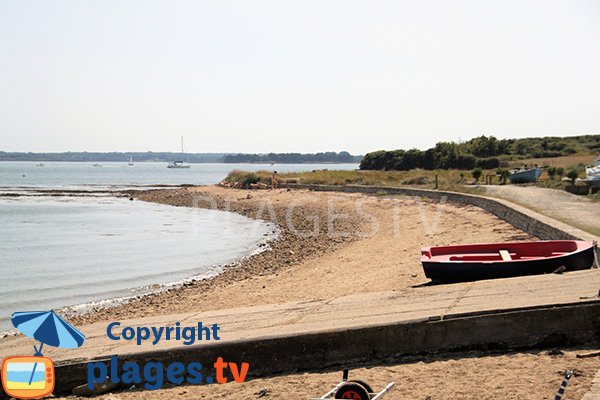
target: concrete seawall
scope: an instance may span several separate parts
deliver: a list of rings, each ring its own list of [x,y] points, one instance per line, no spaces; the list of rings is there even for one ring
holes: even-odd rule
[[[282,183],[278,186],[282,188],[351,193],[380,194],[415,196],[425,197],[436,200],[442,200],[475,206],[483,209],[504,220],[513,226],[543,240],[598,240],[598,238],[588,233],[506,201],[487,197],[456,192],[401,187],[370,186],[356,185],[326,185]]]
[[[458,314],[394,324],[366,326],[358,328],[294,335],[289,335],[177,348],[160,351],[119,355],[119,363],[134,361],[143,364],[147,362],[161,362],[165,365],[175,361],[186,363],[200,362],[210,370],[217,357],[236,362],[249,362],[251,366],[249,378],[257,378],[290,373],[338,368],[355,364],[371,365],[392,360],[398,361],[407,356],[429,353],[478,349],[503,350],[538,347],[579,345],[597,343],[600,336],[600,301],[586,303],[538,307],[480,313]],[[93,360],[79,360],[57,366],[56,393],[70,393],[73,388],[86,382],[87,362],[98,361],[109,362],[106,357]]]

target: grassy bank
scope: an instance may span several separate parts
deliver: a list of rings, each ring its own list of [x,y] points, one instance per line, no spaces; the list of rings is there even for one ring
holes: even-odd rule
[[[356,170],[352,171],[340,170],[317,170],[299,173],[277,173],[277,181],[284,183],[342,185],[394,186],[413,186],[424,188],[434,189],[436,185],[436,176],[437,174],[438,189],[477,193],[482,191],[476,187],[469,185],[477,183],[470,172],[458,170],[437,170],[431,171],[417,169],[409,171],[366,171]],[[250,173],[245,171],[234,170],[227,176],[226,181],[239,183],[246,187],[250,184],[259,182],[271,185],[272,171],[261,171]],[[483,175],[496,175],[494,170],[484,171],[479,181],[484,180]]]
[[[476,184],[486,184],[486,176],[490,178],[492,184],[503,184],[495,169],[481,170],[481,176],[477,181],[473,176],[473,171],[457,170],[459,169],[437,170],[414,169],[409,171],[341,170],[316,170],[304,172],[277,173],[277,181],[284,183],[342,185],[393,186],[409,186],[428,189],[436,189],[436,175],[437,177],[437,189],[462,192],[474,194],[483,194],[484,190]],[[261,183],[270,186],[273,172],[265,170],[254,172],[234,170],[224,180],[247,188],[252,184]],[[577,170],[580,177],[585,177],[584,166],[587,160],[582,160],[575,156],[551,159],[543,166],[563,166]],[[546,168],[538,182],[532,185],[559,190],[564,190],[568,183],[562,180],[562,176],[551,177]],[[587,196],[594,201],[600,201],[600,194]]]

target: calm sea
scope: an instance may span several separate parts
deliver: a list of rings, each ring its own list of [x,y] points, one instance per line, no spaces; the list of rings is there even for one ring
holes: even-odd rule
[[[35,162],[0,162],[0,189],[27,187],[66,188],[91,187],[109,187],[194,184],[200,185],[217,183],[225,177],[230,170],[239,169],[250,171],[265,170],[283,172],[292,172],[319,169],[341,169],[350,170],[358,168],[358,164],[278,164],[274,165],[262,164],[193,164],[190,169],[166,169],[166,163],[137,163],[133,166],[129,166],[125,163],[102,163],[94,168],[93,163],[63,162],[44,163],[44,167],[37,167]]]
[[[158,185],[209,184],[219,182],[231,169],[293,171],[320,169],[355,169],[357,165],[274,165],[195,164],[189,169],[167,169],[165,163],[138,163],[130,167],[125,163],[106,163],[95,167],[90,163],[47,163],[41,168],[30,162],[0,162],[0,202],[0,331],[11,327],[9,316],[16,311],[31,311],[94,303],[140,294],[156,289],[158,284],[169,284],[189,278],[210,276],[218,273],[222,266],[260,249],[260,244],[277,233],[275,226],[235,214],[218,211],[155,204],[115,197],[104,193],[82,197],[41,195],[40,189],[115,189],[134,186],[151,187]],[[6,196],[7,193],[20,193],[24,196]]]

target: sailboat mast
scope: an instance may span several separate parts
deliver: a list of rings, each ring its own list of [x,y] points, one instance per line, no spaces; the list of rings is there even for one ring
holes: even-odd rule
[[[181,148],[182,158],[184,154],[183,136],[182,135],[181,138]]]

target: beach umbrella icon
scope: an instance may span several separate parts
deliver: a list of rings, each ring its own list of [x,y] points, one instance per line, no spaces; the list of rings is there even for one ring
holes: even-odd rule
[[[39,349],[34,345],[35,352],[34,356],[42,356],[42,350],[44,345],[63,348],[76,348],[81,346],[85,340],[85,336],[52,310],[40,312],[39,311],[31,312],[14,312],[11,318],[13,324],[20,332],[41,342]],[[37,364],[35,362],[30,380],[30,384],[35,372]]]

